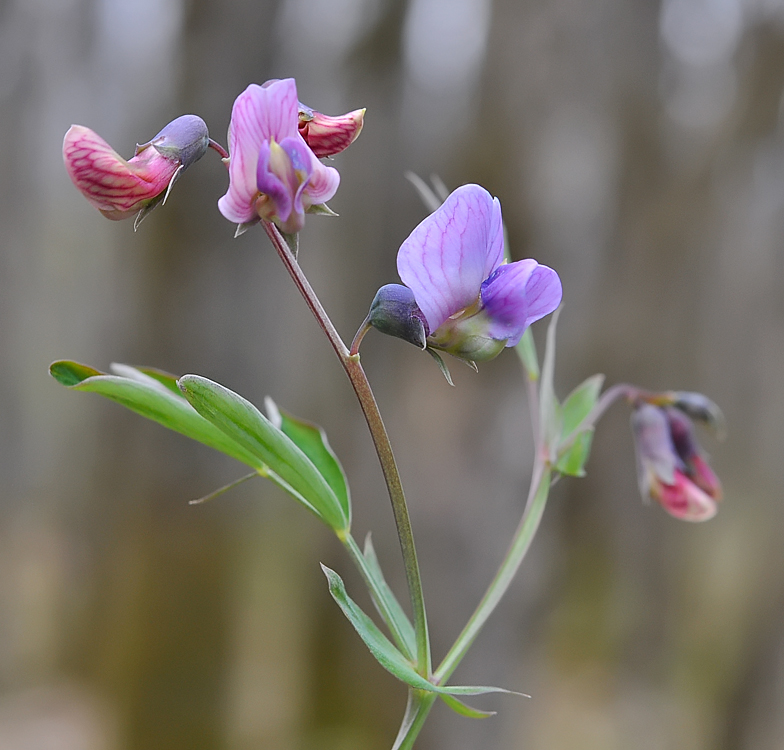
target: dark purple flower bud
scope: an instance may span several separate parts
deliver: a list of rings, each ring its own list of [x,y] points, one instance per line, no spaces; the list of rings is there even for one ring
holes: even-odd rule
[[[408,287],[396,284],[389,284],[380,288],[374,298],[367,319],[370,324],[382,333],[400,338],[422,349],[426,349],[429,331],[427,322],[424,315],[418,306],[413,293]]]
[[[724,431],[725,422],[723,413],[716,403],[700,393],[678,391],[671,394],[672,404],[694,420],[702,422],[714,429],[721,436]]]

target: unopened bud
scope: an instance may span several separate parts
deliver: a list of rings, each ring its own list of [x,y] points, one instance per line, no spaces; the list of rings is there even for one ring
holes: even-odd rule
[[[380,288],[374,298],[367,319],[370,324],[382,333],[400,338],[424,350],[427,346],[428,326],[424,316],[417,304],[412,291],[406,286],[395,284],[388,284]]]

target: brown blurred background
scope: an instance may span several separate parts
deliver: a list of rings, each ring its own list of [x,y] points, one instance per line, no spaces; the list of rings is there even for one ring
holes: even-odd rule
[[[126,156],[176,115],[198,112],[224,144],[232,102],[248,83],[295,75],[303,103],[332,115],[366,105],[366,130],[335,162],[343,181],[332,206],[342,218],[310,220],[302,236],[301,263],[344,336],[350,340],[378,286],[396,280],[395,250],[425,212],[403,173],[438,174],[449,186],[479,181],[502,200],[514,257],[533,257],[558,269],[566,290],[556,382],[561,395],[595,371],[646,387],[705,391],[725,408],[730,430],[725,444],[705,438],[727,497],[716,519],[698,527],[678,522],[638,498],[626,407],[616,406],[599,429],[587,479],[559,483],[521,576],[454,678],[466,683],[497,684],[531,693],[532,700],[490,696],[473,701],[500,714],[477,723],[437,706],[419,742],[422,749],[633,750],[773,750],[784,747],[784,546],[781,542],[784,429],[784,145],[780,107],[784,78],[784,1],[775,0],[283,0],[5,0],[0,3],[0,487],[0,749],[5,750],[353,750],[389,747],[404,707],[405,689],[375,663],[329,597],[318,561],[340,570],[359,602],[368,605],[348,560],[328,531],[273,487],[258,479],[203,507],[186,503],[241,475],[244,468],[98,397],[66,392],[46,375],[50,360],[69,357],[104,369],[115,360],[207,375],[259,402],[269,393],[286,409],[324,424],[351,480],[358,538],[369,529],[396,591],[405,596],[391,513],[364,423],[340,368],[258,229],[236,239],[215,205],[228,184],[225,169],[212,152],[184,175],[167,203],[139,227],[106,221],[71,187],[60,160],[61,137],[72,122],[91,126]],[[417,535],[436,657],[444,655],[495,570],[522,509],[533,449],[519,366],[510,353],[474,372],[454,363],[455,390],[448,387],[429,358],[400,341],[369,335],[362,354],[396,448]]]

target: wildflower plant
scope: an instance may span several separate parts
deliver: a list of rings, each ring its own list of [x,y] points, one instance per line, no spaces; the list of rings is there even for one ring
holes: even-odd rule
[[[645,499],[654,499],[675,518],[701,522],[715,515],[722,489],[695,437],[694,421],[722,430],[721,412],[701,394],[672,391],[657,394],[623,383],[602,391],[603,375],[591,376],[560,401],[553,388],[556,326],[563,291],[558,272],[531,259],[511,262],[506,253],[501,202],[479,185],[463,185],[450,193],[411,178],[432,213],[414,229],[398,250],[397,269],[403,284],[389,283],[377,291],[350,347],[343,341],[297,262],[298,236],[308,214],[334,215],[325,204],[339,190],[339,173],[321,161],[347,148],[363,128],[364,109],[332,118],[300,104],[293,78],[251,85],[235,100],[229,131],[229,152],[209,137],[204,121],[192,114],[174,120],[126,161],[89,128],[73,125],[64,138],[63,155],[70,178],[91,204],[110,219],[140,218],[165,199],[179,175],[212,147],[228,166],[229,186],[217,206],[225,218],[237,225],[237,235],[259,224],[332,347],[356,394],[382,469],[397,528],[406,575],[410,616],[388,585],[369,536],[361,547],[352,534],[352,503],[347,478],[322,429],[285,411],[268,398],[262,411],[240,395],[207,378],[191,374],[177,377],[153,368],[113,365],[108,373],[69,360],[52,363],[51,376],[71,390],[97,393],[240,461],[252,470],[245,478],[261,475],[279,486],[335,533],[365,581],[379,618],[369,616],[350,597],[339,574],[322,565],[332,597],[380,665],[408,686],[408,701],[397,737],[390,740],[393,750],[411,749],[435,701],[440,699],[459,714],[478,719],[491,715],[464,702],[466,697],[509,689],[451,684],[450,678],[514,579],[536,533],[553,483],[559,476],[583,477],[596,423],[617,399],[630,403],[640,488]],[[410,342],[433,356],[451,385],[444,353],[475,367],[509,349],[519,358],[531,409],[536,451],[525,509],[495,577],[448,653],[437,663],[433,662],[422,582],[407,503],[390,441],[359,354],[362,338],[374,329]],[[529,326],[551,315],[541,367]]]

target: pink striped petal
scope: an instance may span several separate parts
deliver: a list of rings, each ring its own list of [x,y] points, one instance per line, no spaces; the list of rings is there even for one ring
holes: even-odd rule
[[[162,155],[151,147],[145,148],[129,161],[124,160],[99,136],[88,128],[74,124],[65,135],[63,146],[63,156],[66,169],[72,181],[90,203],[101,211],[109,218],[117,220],[131,216],[165,191],[179,165],[177,161]]]

